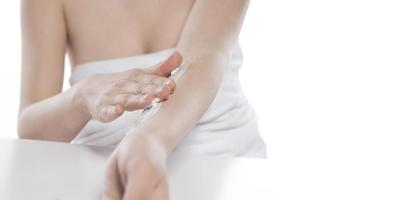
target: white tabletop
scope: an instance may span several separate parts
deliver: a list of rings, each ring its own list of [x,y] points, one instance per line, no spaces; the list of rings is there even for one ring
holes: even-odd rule
[[[0,199],[15,200],[86,200],[99,199],[103,183],[105,163],[112,149],[108,148],[84,146],[59,143],[23,140],[0,139]],[[270,165],[267,160],[257,159],[221,157],[198,155],[172,155],[168,163],[168,174],[171,196],[171,200],[232,200],[255,199],[260,200],[265,199],[277,199],[278,195],[272,190],[269,182],[272,178],[269,173]]]

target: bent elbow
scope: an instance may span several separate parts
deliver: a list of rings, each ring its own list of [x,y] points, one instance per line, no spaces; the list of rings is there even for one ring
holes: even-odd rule
[[[25,127],[25,126],[21,119],[19,119],[18,122],[17,130],[18,134],[17,134],[19,139],[34,139],[33,134],[29,132],[27,127]]]
[[[18,118],[17,129],[17,134],[19,139],[26,139],[37,140],[41,138],[36,137],[36,134],[34,133],[32,128],[30,128],[30,126],[28,122],[27,122],[25,118],[24,111],[21,111]]]

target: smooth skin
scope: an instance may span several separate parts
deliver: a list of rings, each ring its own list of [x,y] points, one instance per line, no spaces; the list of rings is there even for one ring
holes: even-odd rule
[[[167,182],[165,173],[167,157],[179,142],[195,125],[211,104],[218,90],[223,73],[223,69],[228,63],[233,47],[236,43],[249,1],[245,0],[179,0],[175,1],[153,0],[131,0],[111,1],[89,0],[23,0],[22,8],[23,34],[23,68],[21,110],[19,121],[20,137],[64,141],[70,141],[92,116],[103,121],[109,121],[113,118],[104,116],[114,110],[116,114],[127,108],[135,109],[143,107],[139,93],[135,93],[135,103],[130,106],[120,103],[123,95],[110,87],[104,87],[101,80],[108,80],[119,88],[137,88],[129,85],[147,86],[157,83],[165,91],[157,93],[155,89],[146,89],[145,94],[162,95],[165,100],[158,111],[151,117],[132,129],[119,145],[111,156],[108,165],[103,199],[161,200],[169,198]],[[178,52],[169,59],[167,68],[158,66],[152,69],[174,69],[184,57],[189,66],[183,75],[174,84],[167,81],[166,76],[152,73],[131,71],[117,74],[93,77],[77,84],[66,91],[62,92],[64,56],[67,48],[73,65],[91,61],[138,55],[172,47]],[[134,72],[146,77],[155,76],[150,82],[144,82],[130,74]],[[105,91],[91,96],[86,95],[96,90]],[[175,92],[170,96],[165,96],[170,93],[166,88]],[[128,82],[122,80],[123,75],[128,77]],[[171,70],[159,70],[167,73]]]
[[[149,104],[152,95],[164,99],[168,98],[167,86],[173,92],[176,84],[166,76],[181,63],[181,55],[177,54],[164,63],[152,67],[146,71],[134,70],[127,72],[103,76],[99,75],[91,77],[62,92],[65,53],[68,52],[74,65],[91,61],[144,53],[138,50],[142,45],[136,46],[124,41],[120,45],[114,40],[106,40],[106,38],[119,38],[111,31],[114,29],[105,29],[100,20],[108,22],[111,17],[104,18],[93,21],[95,25],[88,29],[89,23],[86,19],[96,20],[94,16],[99,16],[103,6],[109,6],[99,1],[94,1],[95,10],[81,4],[86,3],[92,3],[92,1],[34,0],[22,0],[22,73],[20,111],[18,127],[20,138],[70,142],[92,117],[105,122],[113,120],[125,109],[129,111],[144,108],[144,104]],[[115,105],[117,113],[108,116],[111,109],[106,104],[118,100],[132,105]],[[142,93],[129,96],[130,100],[118,96],[125,93],[124,88],[132,88]],[[134,87],[123,83],[130,76],[137,77],[128,79],[134,82]],[[85,13],[81,15],[75,15],[76,12]],[[159,95],[154,92],[162,90]],[[91,49],[84,53],[83,49]],[[119,9],[116,13],[111,14],[119,15]],[[145,98],[146,102],[138,101]],[[127,23],[132,24],[129,18]],[[107,84],[97,84],[103,82]]]
[[[123,72],[110,74],[103,74],[95,75],[81,82],[80,89],[74,98],[78,101],[76,104],[83,106],[79,109],[88,111],[86,114],[94,119],[104,122],[110,122],[116,119],[126,111],[132,111],[145,108],[151,104],[154,98],[158,98],[164,100],[175,91],[175,82],[168,78],[163,78],[170,76],[170,72],[179,66],[181,62],[181,54],[175,53],[167,60],[162,64],[160,64],[152,69],[142,70],[136,69],[128,70]]]

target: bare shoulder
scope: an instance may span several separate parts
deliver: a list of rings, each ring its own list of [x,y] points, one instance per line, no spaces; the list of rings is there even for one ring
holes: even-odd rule
[[[23,27],[26,26],[32,25],[45,26],[49,25],[54,22],[54,24],[57,20],[59,24],[63,18],[64,14],[63,10],[63,0],[21,0],[21,13],[22,23]]]

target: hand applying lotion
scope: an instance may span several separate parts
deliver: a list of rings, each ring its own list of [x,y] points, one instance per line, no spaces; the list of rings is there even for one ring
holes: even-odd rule
[[[104,199],[145,200],[161,199],[166,200],[169,198],[166,176],[164,171],[166,160],[169,154],[174,150],[176,146],[197,123],[213,102],[221,83],[224,71],[224,67],[228,65],[232,52],[237,40],[242,23],[249,1],[245,0],[225,0],[221,3],[217,0],[195,1],[176,48],[185,58],[194,57],[182,76],[177,79],[177,91],[166,101],[161,102],[161,108],[129,132],[112,156],[107,168],[108,174],[104,195]]]
[[[161,103],[164,99],[155,98],[152,102],[148,107],[144,109],[140,117],[136,122],[135,124],[137,127],[137,125],[153,115],[160,109]],[[184,74],[194,57],[189,59],[184,59],[181,65],[176,69],[171,72],[171,74],[170,78],[175,81],[176,81]]]

